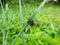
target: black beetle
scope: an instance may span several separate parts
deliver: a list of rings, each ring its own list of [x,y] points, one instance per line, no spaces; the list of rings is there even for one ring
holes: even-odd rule
[[[32,19],[28,19],[28,23],[31,27],[32,26],[34,25],[34,21]]]

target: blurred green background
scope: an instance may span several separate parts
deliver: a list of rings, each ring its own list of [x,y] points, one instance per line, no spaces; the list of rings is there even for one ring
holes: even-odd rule
[[[44,6],[38,14],[37,12],[37,15],[33,18],[34,22],[34,26],[30,26],[28,25],[24,31],[24,40],[22,40],[22,35],[18,38],[15,44],[16,45],[23,45],[22,42],[23,41],[24,41],[24,45],[60,45],[60,0],[59,0],[56,2],[53,0],[49,1],[47,1],[47,2]],[[3,1],[1,6],[0,4],[0,45],[10,45],[15,38],[21,30],[20,17],[20,11],[19,4],[19,0],[0,0]],[[23,26],[25,26],[28,19],[29,18],[33,15],[34,12],[39,6],[42,2],[44,0],[23,0],[21,1],[22,5],[21,4],[22,8],[22,14],[23,18],[22,16],[22,22]],[[5,38],[5,44],[3,44],[4,40]]]

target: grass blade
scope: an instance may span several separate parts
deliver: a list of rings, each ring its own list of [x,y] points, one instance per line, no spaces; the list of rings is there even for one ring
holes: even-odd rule
[[[22,8],[21,1],[23,0],[19,0],[19,4],[20,14],[20,18],[21,30],[23,29],[22,17]],[[24,45],[24,31],[22,34],[22,45]]]
[[[19,34],[17,36],[13,41],[11,45],[15,45],[15,43],[16,41],[22,33],[22,44],[24,45],[24,34],[23,31],[25,28],[23,29],[23,23],[22,23],[22,6],[21,6],[21,0],[19,0],[19,9],[20,9],[20,24],[21,24],[21,29],[22,31],[21,32],[19,32]],[[23,30],[22,30],[23,29]]]
[[[5,19],[1,21],[4,22],[6,21],[6,19],[3,7],[1,0],[0,0],[2,12],[2,18]],[[2,36],[3,40],[3,44],[1,45],[6,45],[5,34],[5,30],[3,28],[2,30],[3,38]]]
[[[31,19],[40,11],[41,11],[42,8],[47,1],[48,0],[44,0],[39,6],[32,16],[31,15]]]
[[[19,33],[16,37],[12,42],[11,45],[15,45],[16,42],[19,37],[20,35],[21,37],[21,35],[25,29],[28,25],[27,23],[22,29],[20,33],[19,31]],[[46,2],[48,0],[44,0],[41,5],[41,6],[38,7],[38,8],[31,17],[32,18],[39,12]],[[21,1],[22,0],[20,0],[20,1]],[[21,5],[20,4],[20,6],[21,6]],[[21,16],[20,17],[21,19]],[[20,21],[21,21],[21,20],[20,19]]]
[[[15,39],[14,39],[10,45],[15,45],[15,44],[17,40],[21,35],[25,29],[28,25],[27,23],[23,28],[18,34]]]

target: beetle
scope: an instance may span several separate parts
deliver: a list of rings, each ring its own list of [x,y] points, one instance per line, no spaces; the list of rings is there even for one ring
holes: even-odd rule
[[[34,25],[34,21],[32,19],[28,19],[28,25],[33,26]]]

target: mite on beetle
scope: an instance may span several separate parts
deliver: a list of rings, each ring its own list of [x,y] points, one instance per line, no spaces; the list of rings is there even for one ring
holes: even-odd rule
[[[32,26],[34,25],[34,21],[32,19],[28,19],[28,23],[31,27]]]

